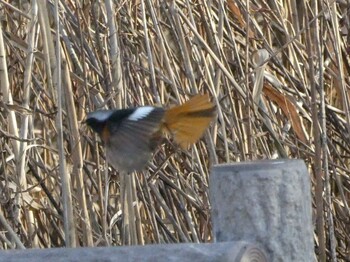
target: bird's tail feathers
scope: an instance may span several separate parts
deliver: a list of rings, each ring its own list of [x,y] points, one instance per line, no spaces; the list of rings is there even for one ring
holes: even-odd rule
[[[181,105],[173,107],[169,109],[165,112],[164,123],[166,128],[173,136],[175,140],[182,148],[186,149],[190,145],[196,142],[201,137],[208,126],[216,114],[216,109],[214,104],[210,102],[209,95],[205,94],[206,95],[197,95],[192,98],[188,101]]]

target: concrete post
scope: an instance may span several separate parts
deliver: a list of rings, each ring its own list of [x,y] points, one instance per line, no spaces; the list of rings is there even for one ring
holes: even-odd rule
[[[311,199],[310,178],[303,160],[273,160],[271,161],[259,161],[213,166],[210,180],[210,196],[212,207],[212,217],[215,241],[219,242],[243,240],[253,243],[261,244],[265,249],[270,257],[270,261],[291,261],[306,262],[315,261],[314,252]]]

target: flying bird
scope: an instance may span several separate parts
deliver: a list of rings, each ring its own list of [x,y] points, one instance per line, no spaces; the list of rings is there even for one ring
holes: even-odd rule
[[[214,105],[210,100],[208,94],[194,96],[183,104],[167,109],[161,107],[149,106],[144,106],[126,109],[116,110],[101,110],[88,113],[85,123],[98,133],[105,146],[107,160],[116,170],[124,172],[140,171],[145,167],[165,135],[170,134],[181,148],[186,149],[200,138],[216,114],[216,109]]]

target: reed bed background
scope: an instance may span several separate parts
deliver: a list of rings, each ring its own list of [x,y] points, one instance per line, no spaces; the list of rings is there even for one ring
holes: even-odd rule
[[[236,0],[188,1],[135,0],[123,1],[57,1],[35,0],[10,1],[0,0],[0,151],[1,221],[0,244],[2,249],[39,247],[43,248],[67,246],[100,246],[141,243],[212,242],[208,185],[208,178],[212,164],[287,157],[304,159],[310,170],[314,200],[315,250],[319,261],[350,261],[349,190],[350,137],[349,78],[349,4],[345,1],[322,1],[270,0],[240,1]],[[209,93],[217,106],[218,116],[202,140],[188,151],[181,151],[169,138],[157,152],[153,161],[145,171],[131,176],[124,176],[106,166],[103,148],[98,139],[82,122],[88,112],[103,108],[120,108],[150,104],[168,106],[183,102],[196,93]],[[125,217],[121,192],[124,185],[130,186],[134,216],[133,235],[127,234],[122,222]]]

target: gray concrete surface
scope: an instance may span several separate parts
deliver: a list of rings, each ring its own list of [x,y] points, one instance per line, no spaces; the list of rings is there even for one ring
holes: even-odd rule
[[[215,238],[216,242],[243,240],[262,244],[270,257],[272,261],[290,261],[307,262],[314,261],[314,250],[312,216],[310,178],[303,160],[274,160],[267,161],[248,162],[214,166],[211,173],[209,189],[212,208],[212,218]]]
[[[242,241],[237,242],[231,242],[200,244],[187,243],[185,244],[170,244],[138,246],[132,246],[110,247],[106,248],[102,247],[90,248],[64,248],[42,249],[35,249],[4,251],[0,253],[0,261],[3,262],[94,262],[142,262],[192,262],[196,261],[205,262],[267,262],[266,258],[260,249],[253,245]]]

